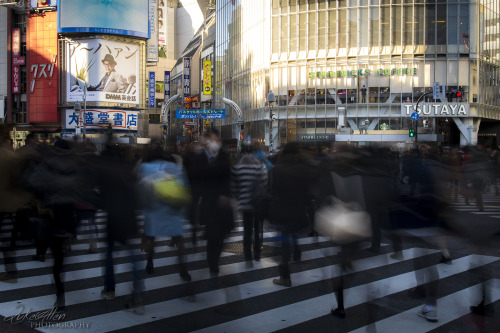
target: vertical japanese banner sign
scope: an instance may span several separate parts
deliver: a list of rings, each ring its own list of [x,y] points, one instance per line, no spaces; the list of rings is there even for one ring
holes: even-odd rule
[[[165,71],[164,74],[164,103],[167,103],[170,98],[171,93],[170,90],[170,71]],[[162,122],[165,121],[165,116],[164,112],[166,112],[166,111],[163,107],[162,109]],[[168,113],[168,121],[170,121],[170,113]]]
[[[190,58],[184,58],[183,61],[184,65],[183,74],[183,88],[184,102],[186,97],[190,97]]]
[[[150,30],[150,38],[147,42],[147,61],[154,62],[158,62],[158,46],[159,48],[158,41],[158,0],[149,0],[150,2],[149,16],[150,16],[149,22]]]
[[[12,51],[13,57],[17,57],[19,56],[20,46],[20,30],[19,28],[15,28],[13,29],[12,30]],[[17,65],[13,66],[12,67],[12,76],[13,74],[12,83],[13,81],[12,93],[16,94],[20,93],[20,67]]]
[[[166,10],[165,1],[161,0],[159,1],[158,10],[158,41],[159,45],[163,46],[166,45],[167,24],[167,20],[166,16],[167,14]]]
[[[155,106],[155,72],[149,72],[149,102],[148,104],[149,108],[154,108]]]
[[[170,71],[165,71],[164,74],[164,99],[165,103],[169,100],[171,96],[169,95],[171,94],[170,89]]]
[[[203,66],[203,94],[206,95],[210,95],[212,94],[211,83],[211,61],[204,61]]]

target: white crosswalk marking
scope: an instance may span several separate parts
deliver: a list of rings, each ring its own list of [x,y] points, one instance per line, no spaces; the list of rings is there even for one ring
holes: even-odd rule
[[[200,239],[194,247],[188,238],[186,245],[189,252],[185,257],[192,280],[191,284],[183,282],[178,273],[176,248],[165,245],[166,238],[156,239],[162,245],[155,248],[155,274],[144,277],[144,295],[146,315],[140,316],[121,310],[132,287],[129,252],[119,248],[115,251],[116,301],[106,302],[99,296],[103,286],[103,266],[105,255],[105,214],[98,214],[98,254],[88,254],[89,238],[94,237],[92,227],[82,226],[70,252],[65,256],[66,310],[68,321],[59,324],[90,323],[92,332],[120,331],[133,332],[136,326],[151,325],[151,331],[164,331],[179,318],[185,319],[201,313],[211,318],[211,312],[226,304],[235,305],[277,298],[292,299],[278,305],[269,305],[261,309],[245,309],[236,315],[217,318],[215,322],[206,325],[189,319],[186,324],[195,325],[188,331],[209,332],[270,332],[323,319],[336,304],[331,287],[331,279],[340,275],[339,247],[334,246],[324,237],[302,237],[297,240],[303,250],[300,263],[292,263],[292,288],[287,288],[273,284],[272,279],[278,275],[280,241],[276,232],[269,230],[264,231],[264,256],[250,267],[244,260],[241,249],[243,227],[240,222],[225,243],[240,244],[240,249],[222,253],[219,279],[211,278],[206,264],[205,241]],[[403,250],[401,260],[391,259],[391,245],[383,244],[380,254],[362,250],[348,273],[356,283],[346,289],[346,311],[373,301],[384,303],[396,294],[409,290],[417,285],[416,275],[432,266],[438,270],[438,280],[452,281],[462,279],[470,270],[499,263],[500,257],[470,254],[454,258],[452,265],[439,264],[440,250],[418,247],[408,247]],[[16,253],[19,276],[16,284],[0,282],[0,315],[6,317],[18,314],[20,309],[33,312],[51,309],[55,299],[51,269],[53,261],[50,254],[45,262],[30,261],[35,251],[33,247],[24,245]],[[477,281],[460,290],[440,296],[438,300],[440,322],[428,323],[415,315],[419,308],[402,309],[372,323],[364,321],[355,324],[356,332],[369,331],[373,325],[379,332],[428,331],[458,319],[469,312],[470,299],[455,310],[447,310],[461,298],[476,295]],[[145,254],[139,251],[140,238],[131,241],[139,258],[138,266],[142,271],[146,265]],[[298,300],[289,297],[295,291],[305,294],[308,288],[315,288],[316,293]],[[40,332],[61,332],[60,326],[48,327],[37,327]],[[498,285],[492,295],[492,303],[500,300]],[[10,236],[9,221],[4,221],[5,238]],[[64,332],[82,332],[82,327],[64,328]],[[191,227],[186,225],[186,237],[191,236]],[[413,271],[415,262],[420,262],[420,270]],[[493,213],[500,214],[500,207],[496,207]],[[183,288],[194,293],[182,293]],[[170,296],[175,292],[183,296]]]

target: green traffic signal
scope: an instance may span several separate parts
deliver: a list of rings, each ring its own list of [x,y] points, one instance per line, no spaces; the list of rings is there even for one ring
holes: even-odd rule
[[[415,129],[411,128],[409,130],[409,137],[415,137]]]

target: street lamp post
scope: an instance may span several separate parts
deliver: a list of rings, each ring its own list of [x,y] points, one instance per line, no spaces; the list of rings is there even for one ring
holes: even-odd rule
[[[273,104],[276,101],[274,93],[270,90],[267,96],[267,101],[269,104],[270,111],[269,116],[269,124],[270,122],[269,129],[269,152],[271,153],[273,149],[273,120],[274,122],[273,115]]]
[[[80,119],[81,113],[81,106],[79,102],[76,102],[74,105],[74,109],[76,114],[78,118],[78,119],[75,130],[75,135],[77,135],[79,137],[81,134],[81,129],[80,125],[81,117]]]

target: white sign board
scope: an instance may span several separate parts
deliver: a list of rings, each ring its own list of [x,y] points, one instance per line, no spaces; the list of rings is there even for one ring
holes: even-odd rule
[[[85,124],[86,129],[103,129],[108,128],[109,124],[111,124],[113,130],[128,130],[137,131],[138,115],[140,111],[111,110],[107,109],[86,109]],[[75,129],[78,122],[78,116],[74,109],[65,109],[65,129]],[[83,110],[81,110],[81,115],[83,118]]]

